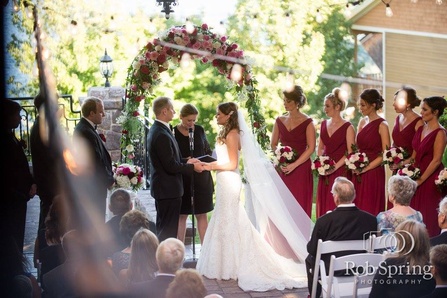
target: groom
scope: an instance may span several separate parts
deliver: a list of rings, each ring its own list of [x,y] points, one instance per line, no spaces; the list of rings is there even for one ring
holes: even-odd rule
[[[173,119],[175,113],[171,99],[167,97],[159,97],[153,101],[152,108],[156,118],[154,123],[148,132],[147,143],[149,148],[151,193],[155,200],[156,214],[156,224],[157,236],[160,242],[171,237],[176,238],[177,234],[181,203],[181,199],[183,195],[183,185],[182,174],[188,175],[192,175],[193,171],[202,172],[203,168],[202,164],[196,159],[182,160],[179,148],[168,123]]]

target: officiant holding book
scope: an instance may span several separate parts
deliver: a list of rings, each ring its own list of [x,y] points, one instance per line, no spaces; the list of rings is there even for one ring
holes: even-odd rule
[[[193,178],[183,175],[184,194],[182,198],[181,210],[179,220],[178,233],[177,238],[184,242],[186,231],[186,221],[188,216],[194,213],[197,220],[197,227],[201,243],[202,244],[208,224],[207,213],[214,209],[213,201],[214,183],[210,171],[204,171],[200,173],[194,172]],[[203,127],[196,124],[199,112],[197,108],[191,104],[185,104],[180,111],[180,123],[174,127],[174,134],[183,158],[200,157],[207,155],[213,155]],[[191,199],[193,193],[194,210],[193,211]]]

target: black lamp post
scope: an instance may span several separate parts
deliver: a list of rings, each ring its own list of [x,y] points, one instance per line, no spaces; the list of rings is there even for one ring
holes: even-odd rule
[[[165,18],[168,19],[170,18],[170,13],[175,11],[171,10],[171,4],[174,6],[178,5],[178,4],[177,0],[156,0],[156,1],[158,5],[163,7],[162,11],[160,12],[165,13]]]
[[[113,67],[112,58],[107,54],[107,50],[105,48],[105,54],[100,59],[100,71],[104,78],[106,78],[105,87],[110,87],[109,76],[110,78],[113,72]]]

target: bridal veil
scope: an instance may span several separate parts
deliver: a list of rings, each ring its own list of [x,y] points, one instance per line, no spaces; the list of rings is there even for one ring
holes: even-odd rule
[[[307,255],[306,245],[309,240],[313,226],[312,221],[302,208],[284,183],[269,159],[262,149],[245,121],[244,115],[240,107],[238,110],[238,119],[241,132],[240,133],[244,175],[246,179],[245,188],[245,208],[253,224],[274,249],[277,253],[286,257],[291,258],[303,263]]]

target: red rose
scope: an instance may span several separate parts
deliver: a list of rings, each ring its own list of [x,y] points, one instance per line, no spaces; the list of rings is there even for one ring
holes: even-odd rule
[[[260,123],[256,121],[253,123],[253,127],[258,128],[260,128]]]
[[[166,56],[164,53],[162,53],[157,57],[157,62],[160,64],[164,64],[162,63],[166,62],[167,57]]]
[[[149,74],[150,70],[148,66],[144,65],[142,65],[140,69],[140,72],[144,74]]]
[[[131,114],[135,117],[136,117],[140,115],[138,111],[135,111]]]
[[[106,142],[106,138],[104,134],[103,133],[99,133],[99,135],[103,142]]]
[[[201,25],[202,30],[208,30],[208,25],[206,24],[202,24],[202,27]]]
[[[146,46],[146,48],[148,51],[152,51],[153,49],[153,45],[150,41]]]
[[[124,129],[122,130],[122,134],[128,134],[128,131]]]

